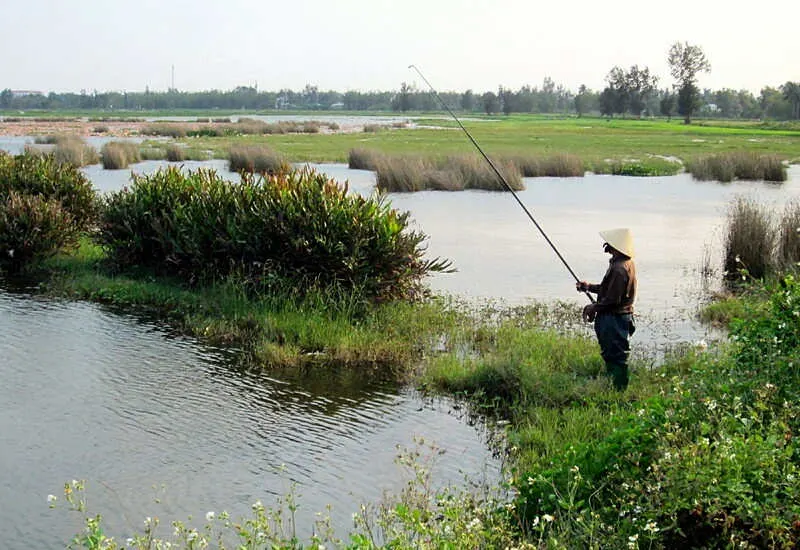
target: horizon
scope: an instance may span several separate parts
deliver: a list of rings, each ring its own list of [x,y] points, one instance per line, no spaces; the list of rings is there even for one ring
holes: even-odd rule
[[[426,88],[408,64],[417,64],[436,89],[444,92],[495,91],[501,86],[515,90],[527,85],[540,88],[545,76],[574,93],[582,85],[599,92],[611,67],[647,66],[659,79],[659,89],[673,86],[666,59],[670,44],[685,41],[703,48],[711,64],[712,72],[699,75],[699,88],[747,90],[756,95],[765,87],[777,87],[788,81],[800,81],[800,70],[794,61],[800,56],[800,43],[792,39],[794,22],[800,17],[800,3],[783,0],[763,0],[756,15],[737,10],[721,12],[719,8],[687,0],[675,0],[666,11],[629,0],[602,5],[583,0],[570,4],[568,12],[556,4],[536,6],[520,0],[504,0],[489,8],[473,0],[430,2],[418,0],[345,0],[335,5],[317,0],[299,0],[290,6],[234,0],[222,5],[207,0],[162,2],[142,0],[134,8],[121,2],[36,0],[5,6],[5,21],[25,21],[34,11],[36,28],[32,33],[30,25],[8,25],[0,37],[4,51],[13,52],[0,67],[0,89],[29,90],[51,93],[167,91],[173,87],[182,92],[228,91],[240,86],[257,86],[261,91],[301,90],[308,84],[325,91],[397,91],[403,82]],[[679,29],[669,23],[680,17]]]

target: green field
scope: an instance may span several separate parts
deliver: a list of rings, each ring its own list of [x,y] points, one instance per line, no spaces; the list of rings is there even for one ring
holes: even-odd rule
[[[607,159],[644,161],[660,157],[675,157],[685,161],[720,152],[745,150],[780,155],[785,161],[800,162],[800,130],[788,128],[778,129],[763,129],[747,123],[724,123],[718,120],[712,125],[685,125],[678,121],[624,120],[609,120],[598,118],[571,118],[559,119],[519,115],[506,117],[470,117],[463,123],[488,155],[505,155],[550,156],[560,152],[578,155],[590,167]],[[417,125],[437,127],[388,129],[376,132],[321,134],[287,134],[283,135],[187,138],[192,147],[211,150],[218,158],[225,158],[230,146],[245,143],[264,143],[285,154],[292,162],[346,162],[348,152],[355,148],[366,148],[392,154],[448,155],[474,153],[474,148],[452,120],[437,118],[416,120]]]

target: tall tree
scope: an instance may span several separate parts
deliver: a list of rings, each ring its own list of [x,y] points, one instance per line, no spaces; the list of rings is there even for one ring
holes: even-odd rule
[[[655,75],[651,75],[648,67],[640,68],[634,64],[624,76],[624,84],[627,95],[628,95],[629,107],[632,114],[640,118],[642,112],[646,107],[649,96],[655,91],[658,79]]]
[[[660,110],[661,114],[668,117],[668,121],[671,121],[671,118],[675,111],[676,101],[675,94],[669,92],[669,90],[665,90],[662,97],[660,101]]]
[[[788,81],[781,87],[785,99],[791,103],[792,107],[792,119],[800,119],[800,83]]]
[[[700,46],[691,45],[687,42],[675,42],[670,48],[668,55],[668,62],[672,76],[676,81],[676,86],[678,90],[678,112],[683,115],[686,124],[691,124],[691,117],[699,106],[699,89],[696,82],[698,73],[711,71],[711,66]]]
[[[475,106],[475,99],[473,91],[469,89],[462,94],[461,99],[461,109],[464,111],[469,112],[473,110]]]
[[[586,112],[588,111],[588,107],[587,94],[588,91],[586,85],[581,85],[577,94],[574,99],[574,106],[579,118]]]
[[[601,93],[599,97],[599,106],[601,115],[613,118],[613,116],[616,111],[616,107],[618,102],[617,97],[617,92],[610,87],[606,87]]]
[[[608,85],[608,89],[611,90],[606,99],[613,99],[613,112],[623,115],[628,111],[631,99],[628,86],[627,76],[624,70],[618,66],[614,66],[609,72],[606,78]]]
[[[487,92],[482,95],[482,103],[484,112],[488,115],[498,112],[499,108],[499,103],[497,95],[493,92]]]

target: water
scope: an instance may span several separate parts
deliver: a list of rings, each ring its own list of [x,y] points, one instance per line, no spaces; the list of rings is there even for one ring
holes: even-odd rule
[[[169,534],[169,519],[203,518],[207,511],[226,509],[235,517],[243,516],[257,499],[269,506],[296,481],[301,504],[300,525],[310,526],[315,514],[332,503],[334,522],[345,535],[360,502],[378,502],[384,490],[400,490],[404,477],[394,462],[398,445],[412,446],[414,437],[424,437],[446,450],[435,472],[442,481],[461,483],[464,475],[495,480],[500,468],[487,449],[484,429],[473,427],[456,413],[450,400],[424,400],[412,390],[369,381],[351,372],[280,375],[244,370],[237,365],[235,352],[201,346],[196,341],[170,334],[162,325],[91,304],[47,300],[3,289],[0,293],[0,380],[0,507],[0,530],[6,548],[58,548],[80,529],[76,515],[47,509],[47,494],[59,494],[65,480],[88,478],[91,510],[103,512],[115,534],[128,535],[146,516],[161,517]]]
[[[346,373],[326,379],[302,374],[279,376],[240,370],[232,352],[210,348],[169,333],[161,325],[89,304],[46,301],[18,292],[0,291],[0,411],[0,504],[0,531],[10,548],[55,548],[78,529],[64,514],[47,510],[46,494],[55,493],[66,479],[89,478],[91,505],[106,513],[117,533],[139,524],[145,515],[180,519],[224,507],[239,516],[258,498],[267,503],[286,491],[291,479],[300,483],[302,524],[329,503],[334,505],[334,521],[346,531],[358,503],[379,499],[382,489],[400,487],[400,474],[392,462],[397,444],[410,445],[415,434],[425,436],[447,449],[438,478],[459,481],[462,473],[497,475],[498,467],[483,444],[485,435],[454,414],[449,400],[425,401],[409,389],[370,383]],[[579,276],[597,282],[607,266],[598,230],[622,226],[632,227],[637,244],[639,330],[633,340],[634,350],[659,348],[709,335],[695,320],[696,307],[709,291],[700,274],[705,248],[719,252],[726,208],[736,195],[752,196],[779,211],[800,194],[800,167],[794,166],[785,184],[696,182],[688,175],[653,178],[602,176],[527,179],[519,195]],[[454,294],[475,301],[498,300],[514,305],[532,300],[586,302],[574,289],[574,281],[508,194],[469,191],[393,194],[388,197],[396,208],[410,211],[416,227],[429,235],[429,254],[451,258],[460,271],[431,277],[428,284],[437,292]],[[338,180],[349,180],[351,191],[370,195],[374,190],[374,173],[327,163],[316,167]],[[83,169],[100,192],[115,191],[128,183],[131,170],[110,171],[92,165]],[[224,161],[184,162],[183,167],[211,166],[230,179]],[[144,162],[131,167],[140,174],[155,171],[167,162]],[[157,506],[149,486],[167,486]],[[15,140],[4,140],[0,147],[20,146]]]

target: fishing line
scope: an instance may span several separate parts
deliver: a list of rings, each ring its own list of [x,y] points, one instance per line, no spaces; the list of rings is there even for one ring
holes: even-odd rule
[[[551,240],[513,189],[502,174],[476,141],[453,112],[447,105],[432,85],[421,72],[419,68],[412,64],[407,68],[414,69],[428,86],[433,94],[444,108],[456,122],[482,156],[490,166],[503,185],[512,195],[516,201],[569,272],[572,275],[576,282],[580,282],[580,280]],[[591,302],[594,303],[594,299],[588,292],[584,292]]]

